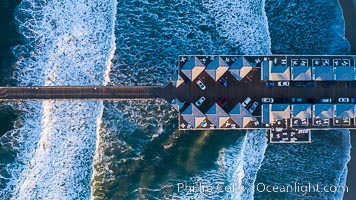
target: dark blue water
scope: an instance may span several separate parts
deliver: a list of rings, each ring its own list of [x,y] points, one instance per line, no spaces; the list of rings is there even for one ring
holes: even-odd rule
[[[166,102],[153,101],[104,102],[104,109],[100,129],[96,135],[97,144],[93,166],[94,175],[90,187],[88,183],[92,175],[86,175],[83,184],[75,182],[68,184],[75,188],[53,190],[52,194],[68,196],[78,189],[88,198],[89,193],[100,199],[159,199],[177,197],[183,199],[340,199],[344,193],[260,193],[254,190],[257,183],[274,184],[288,184],[297,181],[301,184],[344,185],[347,170],[345,166],[349,158],[349,133],[345,131],[321,131],[313,133],[313,143],[300,145],[266,145],[266,139],[263,131],[246,132],[242,131],[212,131],[182,132],[177,130],[177,115]],[[109,85],[156,85],[165,84],[175,76],[175,63],[178,55],[185,54],[349,54],[349,45],[343,36],[344,30],[341,9],[335,1],[314,0],[306,2],[295,1],[229,0],[220,1],[206,0],[190,0],[159,1],[141,0],[130,1],[118,0],[115,26],[116,48],[111,67]],[[42,3],[30,8],[41,14],[37,20],[55,19],[51,23],[56,31],[53,37],[46,39],[39,37],[30,41],[40,45],[32,51],[41,52],[41,43],[50,50],[43,61],[55,55],[56,37],[68,39],[71,32],[67,29],[61,33],[61,14],[52,12],[42,18],[43,13],[64,8],[64,12],[80,18],[81,14],[69,5],[63,5],[59,2],[41,10]],[[24,169],[28,174],[34,172],[26,161],[34,158],[34,154],[29,154],[28,158],[19,161],[0,172],[7,179],[2,179],[1,189],[6,187],[10,183],[20,188],[31,185],[31,178],[13,176],[9,173],[14,169]],[[240,184],[245,187],[245,191],[221,192],[215,189],[211,192],[178,190],[179,182],[191,186],[199,183],[208,186]],[[41,76],[45,80],[41,73],[43,69],[35,65],[39,56],[35,59],[21,60],[24,67],[20,67],[20,84],[36,82],[34,77]],[[54,84],[73,77],[80,85],[92,81],[90,74],[84,77],[66,68],[52,69],[48,66],[47,70],[58,70],[66,73]],[[99,48],[99,43],[95,45],[96,40],[88,40],[75,47],[71,55],[78,55],[88,49],[87,44]],[[37,142],[41,139],[41,123],[37,121],[26,128],[38,135],[30,140]],[[31,28],[35,27],[35,35],[41,33],[41,24],[30,24],[30,28],[24,23],[20,25],[24,33],[33,33]],[[92,171],[89,167],[79,169],[74,167],[72,171],[65,171],[65,176],[74,178],[79,170]],[[77,4],[94,8],[85,11],[89,13],[106,6],[98,4],[82,3]],[[36,184],[40,189],[59,184],[52,178],[49,183],[41,182]],[[75,57],[66,57],[58,62],[66,66],[77,61]],[[85,132],[73,131],[79,141],[84,132],[94,137],[93,129],[85,129]],[[65,110],[61,113],[56,109],[50,117],[67,116],[70,112]],[[41,119],[41,106],[35,115],[25,115],[29,118]],[[12,196],[13,186],[1,191],[8,197]],[[13,153],[10,147],[0,149],[0,155]],[[59,127],[67,134],[71,123],[67,121],[67,126]],[[101,47],[106,50],[110,47],[110,43],[100,43]],[[15,142],[27,146],[24,137]],[[79,151],[83,148],[79,145],[70,151]],[[50,160],[55,160],[62,157],[53,155]],[[28,196],[35,196],[35,190],[31,190]],[[39,147],[23,148],[38,151]],[[50,36],[51,30],[42,35]],[[10,138],[2,139],[3,144]],[[59,44],[68,49],[72,47]],[[80,67],[86,72],[85,65]],[[98,74],[104,73],[97,68]],[[89,186],[92,191],[85,191]],[[53,129],[53,133],[61,133]],[[41,175],[37,170],[36,175]]]
[[[349,54],[350,50],[350,45],[345,37],[344,26],[344,21],[341,8],[337,1],[329,1],[313,0],[302,3],[298,0],[284,1],[286,0],[278,1],[266,0],[266,10],[268,18],[269,29],[272,45],[271,49],[274,54],[319,54],[340,55]]]
[[[336,1],[319,1],[315,0],[301,3],[298,1],[270,1],[266,0],[266,10],[268,18],[269,28],[272,44],[272,52],[278,54],[331,54],[342,55],[349,54],[350,50],[350,45],[344,36],[344,21],[342,17],[342,10]],[[350,140],[349,131],[313,131],[312,144],[302,145],[271,145],[267,148],[265,158],[257,177],[256,184],[261,183],[282,185],[297,182],[301,185],[312,184],[321,184],[324,186],[345,185],[347,169],[345,165],[350,157]],[[341,199],[344,193],[339,191],[335,193],[310,193],[304,194],[300,193],[281,193],[255,192],[255,198],[259,198],[300,199]]]
[[[341,198],[342,193],[332,194],[310,194],[304,195],[300,193],[270,194],[253,192],[254,183],[261,182],[271,184],[285,184],[301,179],[301,184],[308,182],[329,185],[336,184],[345,185],[345,166],[349,157],[349,133],[327,132],[313,134],[313,144],[297,145],[269,145],[264,155],[264,148],[254,144],[256,149],[260,149],[260,153],[241,148],[248,143],[244,138],[244,132],[226,133],[225,137],[235,143],[229,145],[221,143],[217,137],[221,137],[219,133],[188,133],[177,136],[167,136],[176,129],[171,130],[156,120],[154,114],[146,115],[142,108],[156,113],[154,108],[141,103],[119,103],[118,105],[109,103],[104,118],[109,128],[119,130],[106,136],[102,144],[113,156],[106,161],[113,164],[111,168],[116,177],[106,182],[99,179],[96,190],[98,196],[110,198],[115,197],[131,199],[136,198],[157,198],[172,197],[172,192],[183,198],[237,198],[248,199],[254,196],[257,200],[264,197],[285,199],[292,198]],[[112,84],[162,84],[171,78],[175,60],[179,54],[221,54],[231,54],[248,52],[257,54],[270,52],[278,54],[348,54],[349,44],[343,37],[343,22],[341,8],[333,1],[324,2],[314,1],[300,3],[296,1],[267,1],[265,6],[266,14],[260,8],[262,1],[251,1],[240,3],[233,1],[204,1],[202,6],[201,1],[186,2],[178,1],[172,4],[162,1],[153,2],[137,1],[130,3],[124,1],[119,3],[116,31],[118,48],[115,54]],[[226,184],[241,181],[246,185],[247,192],[237,192],[233,194],[226,192],[221,193],[214,191],[210,193],[194,192],[177,192],[177,183],[183,182],[192,185],[198,182],[203,182],[208,185],[220,182]],[[127,120],[113,117],[113,107],[124,110]],[[123,128],[123,124],[139,124],[138,130],[134,131]],[[252,24],[256,24],[263,28],[266,24],[264,14],[268,19],[268,29],[254,28]],[[163,131],[152,128],[147,131],[145,124],[150,124],[154,127],[162,127]],[[262,166],[247,164],[263,159]],[[248,161],[241,156],[242,151],[252,158]],[[181,142],[181,138],[189,138],[189,143]],[[195,159],[191,160],[188,152],[193,152]],[[229,169],[221,173],[222,166]],[[170,114],[161,116],[168,119]],[[257,168],[258,172],[247,168]],[[270,50],[268,41],[272,41]],[[211,156],[211,151],[215,152],[215,156]],[[130,167],[130,174],[125,170]],[[247,38],[255,39],[254,43]],[[207,163],[218,163],[213,166]],[[249,14],[240,15],[244,11]],[[330,176],[323,176],[323,172]],[[253,180],[257,174],[257,181]],[[141,110],[134,108],[140,106]],[[198,144],[203,143],[204,148]],[[165,107],[161,104],[157,107]],[[134,125],[129,127],[136,129]],[[336,166],[330,169],[330,165]],[[98,167],[98,171],[104,170]],[[309,163],[311,157],[313,162]],[[154,144],[154,148],[149,147]]]

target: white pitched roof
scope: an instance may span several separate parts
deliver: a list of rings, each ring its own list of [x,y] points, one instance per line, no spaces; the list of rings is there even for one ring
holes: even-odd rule
[[[294,104],[292,105],[293,111],[293,118],[297,118],[302,119],[311,118],[311,104]]]
[[[272,65],[271,68],[270,76],[270,80],[290,80],[290,70],[289,66],[276,65]]]
[[[314,116],[315,118],[319,118],[324,119],[333,118],[333,105],[331,104],[314,104],[313,106]]]
[[[220,128],[221,127],[231,118],[229,116],[216,102],[205,114],[210,122],[216,126]]]
[[[191,57],[184,65],[181,70],[183,74],[184,74],[192,81],[193,81],[204,71],[205,67],[203,63],[196,57]]]
[[[195,128],[197,128],[206,118],[206,117],[194,104],[190,104],[181,114],[182,118],[189,124]]]
[[[292,69],[292,79],[295,80],[311,80],[311,67],[309,66],[293,66]]]
[[[177,88],[178,87],[184,82],[183,78],[178,74],[178,76],[177,80],[174,80],[173,82],[173,86]]]
[[[229,66],[223,61],[221,57],[217,57],[212,61],[211,61],[205,69],[205,70],[209,75],[211,77],[216,81],[223,76],[226,71],[228,70]]]
[[[250,64],[244,57],[240,57],[239,59],[232,64],[229,70],[232,75],[238,80],[240,80],[244,78],[252,69],[252,66]]]
[[[337,118],[351,118],[355,117],[355,112],[354,114],[355,109],[355,105],[353,104],[337,104],[335,105],[334,106],[335,114]]]
[[[314,66],[313,69],[312,74],[313,72],[313,80],[334,80],[334,70],[333,66]]]
[[[245,127],[252,121],[256,121],[256,118],[254,117],[243,117],[243,127]]]
[[[273,119],[276,120],[289,119],[290,117],[290,108],[289,104],[270,104],[270,113],[271,117],[270,118],[270,123]]]
[[[230,116],[233,121],[240,127],[244,127],[244,125],[243,121],[245,117],[252,117],[252,114],[244,107],[243,107],[241,103],[238,103],[229,113]]]

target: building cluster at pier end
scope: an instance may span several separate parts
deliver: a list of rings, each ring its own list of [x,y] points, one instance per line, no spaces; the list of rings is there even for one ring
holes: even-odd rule
[[[319,129],[356,128],[356,78],[355,57],[351,56],[286,56],[282,55],[270,56],[218,56],[214,55],[188,56],[179,56],[179,64],[178,76],[174,83],[177,91],[176,99],[171,102],[179,113],[179,129],[184,130],[231,129],[267,129],[269,137],[271,142],[311,142],[310,130]]]

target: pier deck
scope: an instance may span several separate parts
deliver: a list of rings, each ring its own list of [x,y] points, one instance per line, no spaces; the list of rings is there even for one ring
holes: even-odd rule
[[[149,99],[156,99],[158,98],[170,100],[175,96],[175,91],[171,84],[165,87],[141,86],[121,86],[123,87],[115,86],[72,86],[50,87],[0,87],[0,100],[36,100],[57,99],[61,100],[70,99],[83,99],[92,100],[97,99],[108,100]]]
[[[0,100],[47,100],[51,99],[64,100],[68,99],[105,100],[126,100],[165,99],[173,104],[179,113],[179,129],[185,130],[228,129],[268,129],[271,142],[310,142],[310,129],[334,129],[343,128],[356,129],[356,56],[298,56],[275,55],[271,56],[179,56],[177,80],[165,86],[69,86],[47,87],[0,87]],[[195,103],[202,97],[206,98],[200,105]],[[251,99],[244,105],[245,98]],[[203,85],[198,86],[200,81]]]
[[[179,56],[179,74],[177,84],[176,101],[179,106],[179,128],[183,130],[192,129],[196,130],[217,129],[269,129],[270,142],[311,142],[310,129],[337,129],[341,128],[356,129],[356,56],[320,56],[316,55],[300,56],[279,55],[265,56],[224,56],[206,55],[188,56]],[[206,99],[201,105],[196,103],[202,96]],[[198,86],[199,80],[205,85],[202,89]],[[250,99],[246,106],[243,102],[246,98]],[[262,99],[272,99],[272,103],[265,100]]]

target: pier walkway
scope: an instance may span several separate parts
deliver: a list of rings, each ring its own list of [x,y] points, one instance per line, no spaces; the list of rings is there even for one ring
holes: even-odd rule
[[[310,130],[324,129],[337,129],[341,128],[356,129],[356,56],[296,55],[244,56],[184,55],[178,57],[178,64],[177,79],[166,86],[94,86],[4,87],[0,87],[0,100],[81,100],[133,100],[164,99],[171,103],[179,113],[179,129],[184,130],[231,129],[269,129],[270,142],[311,142]]]
[[[152,99],[162,99],[171,100],[175,96],[174,91],[175,91],[172,85],[168,85],[164,87],[156,86],[62,86],[54,87],[50,86],[46,87],[0,87],[0,100],[41,100],[52,99],[63,100],[67,99],[106,100],[119,100]]]

